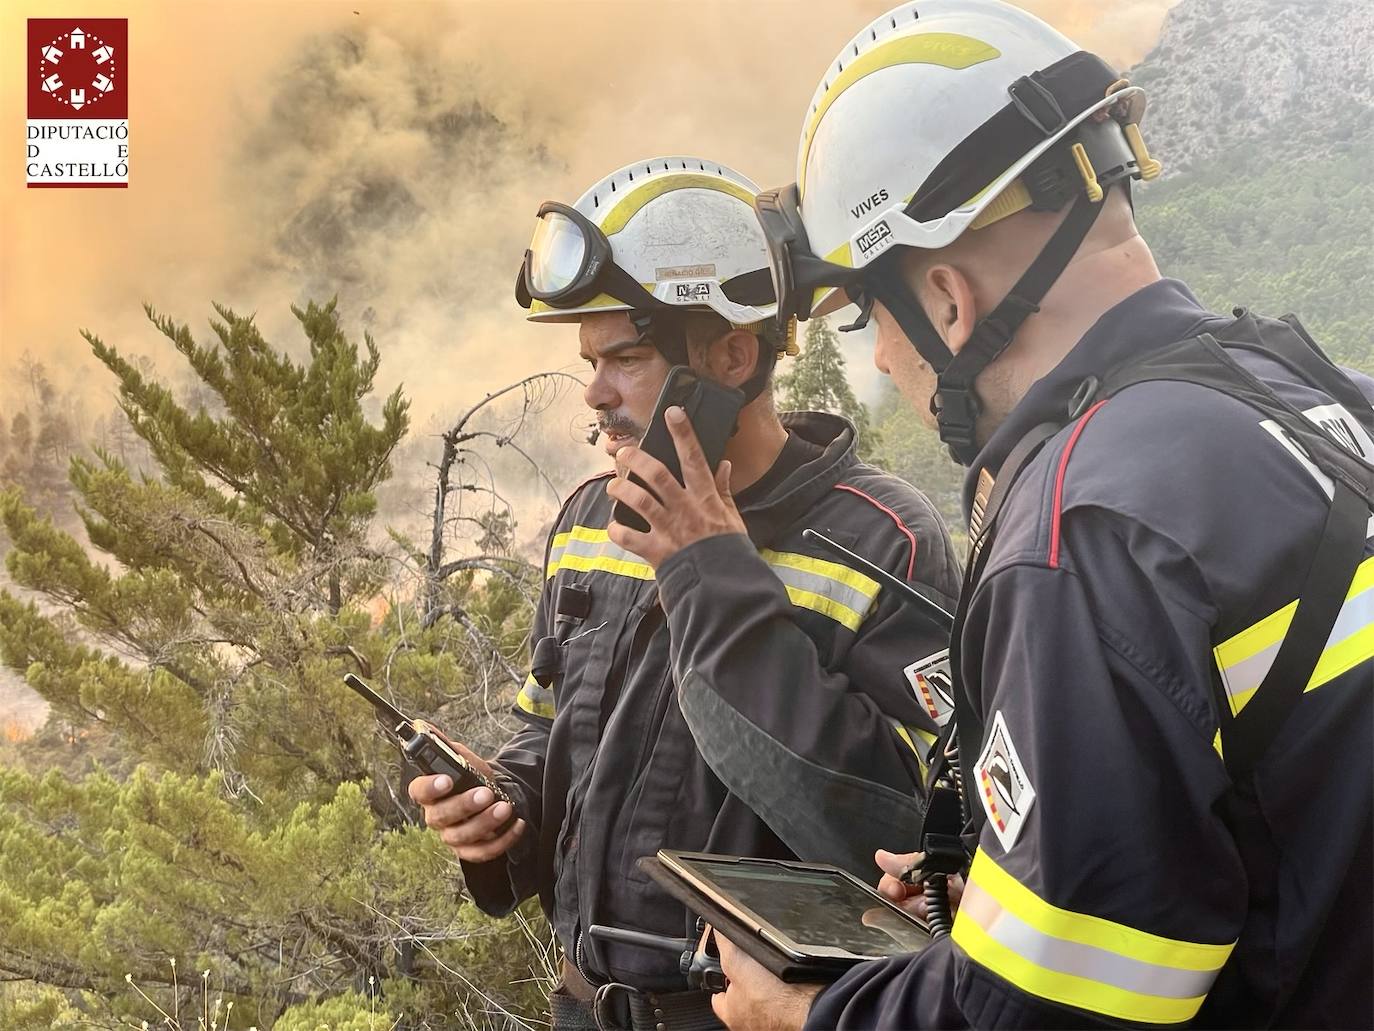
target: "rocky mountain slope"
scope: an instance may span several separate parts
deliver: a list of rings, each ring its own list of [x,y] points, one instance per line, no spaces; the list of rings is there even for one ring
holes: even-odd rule
[[[1280,155],[1314,159],[1345,153],[1355,142],[1374,134],[1374,3],[1369,0],[1181,0],[1167,15],[1158,44],[1128,76],[1150,92],[1150,109],[1144,124],[1147,140],[1165,163],[1166,175],[1174,175],[1241,146],[1252,149],[1255,168]],[[1310,174],[1320,176],[1320,168],[1313,165]]]

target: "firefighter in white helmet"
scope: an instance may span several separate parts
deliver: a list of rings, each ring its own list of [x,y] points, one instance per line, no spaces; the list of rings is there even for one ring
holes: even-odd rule
[[[929,502],[912,487],[857,460],[853,425],[835,414],[775,412],[769,382],[776,356],[788,352],[791,319],[778,321],[763,235],[753,211],[755,184],[729,168],[696,158],[670,157],[637,162],[606,176],[571,206],[545,203],[520,272],[516,295],[531,317],[578,341],[588,368],[585,396],[618,467],[653,486],[657,500],[611,470],[578,487],[557,518],[546,552],[547,577],[534,620],[531,673],[514,702],[522,730],[487,764],[514,801],[514,811],[483,788],[453,798],[431,777],[414,782],[412,794],[463,864],[467,885],[481,909],[499,916],[537,893],[567,955],[562,985],[551,1000],[556,1028],[591,1028],[597,999],[602,1017],[621,1026],[665,1029],[716,1026],[707,994],[690,990],[675,955],[599,939],[588,931],[599,924],[679,939],[693,930],[693,915],[647,879],[635,863],[663,847],[826,860],[866,872],[874,848],[905,844],[898,830],[917,815],[925,751],[948,712],[920,704],[903,669],[944,647],[943,634],[915,616],[872,579],[833,560],[802,537],[808,526],[840,536],[867,557],[948,605],[957,586],[957,567],[946,531]],[[748,399],[714,478],[688,425],[670,421],[687,486],[636,445],[674,364],[743,391]],[[641,533],[611,519],[615,499],[639,511],[650,527]],[[720,747],[699,751],[693,735],[704,724],[717,729]],[[844,801],[817,812],[819,797]]]
[[[919,954],[857,965],[824,991],[782,984],[728,942],[720,950],[730,989],[715,999],[717,1014],[735,1028],[1373,1027],[1374,610],[1371,605],[1374,487],[1374,380],[1334,366],[1295,320],[1209,313],[1182,283],[1162,278],[1135,225],[1127,187],[1160,171],[1141,138],[1142,92],[1038,19],[998,0],[915,0],[880,16],[847,44],[825,74],[804,121],[796,186],[759,199],[784,315],[806,316],[848,297],[878,324],[875,359],[969,469],[966,491],[971,551],[952,638],[958,760],[968,819],[915,827],[924,854],[907,857],[927,879],[964,872],[964,892],[952,925],[933,919],[934,941]],[[894,858],[880,886],[894,900],[909,901]]]

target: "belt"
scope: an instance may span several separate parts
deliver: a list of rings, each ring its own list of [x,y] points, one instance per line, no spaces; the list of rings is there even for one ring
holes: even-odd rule
[[[550,997],[554,1031],[725,1031],[710,1005],[711,994],[698,990],[675,992],[645,992],[623,984],[593,986],[572,964],[564,961],[562,983]]]

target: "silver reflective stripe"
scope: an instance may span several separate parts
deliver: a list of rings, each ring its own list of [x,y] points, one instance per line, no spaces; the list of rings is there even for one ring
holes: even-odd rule
[[[842,605],[861,616],[866,614],[873,601],[873,597],[830,578],[782,565],[770,564],[773,571],[784,584],[828,598]]]
[[[643,559],[611,542],[605,530],[598,530],[576,525],[570,532],[556,535],[546,571],[546,576],[553,576],[561,567],[579,571],[601,571],[642,580],[655,579],[653,569]]]
[[[566,548],[566,538],[563,542],[555,544],[550,550],[546,567],[546,576],[551,577],[557,572],[562,557]]]
[[[516,704],[519,708],[534,715],[552,719],[556,713],[554,692],[541,686],[530,674],[527,678],[517,696]]]
[[[999,944],[1041,967],[1145,995],[1179,999],[1193,999],[1205,996],[1216,979],[1218,970],[1201,971],[1162,966],[1134,959],[1096,947],[1047,935],[1035,929],[1005,909],[975,882],[967,884],[960,906],[960,914],[971,919]]]
[[[1289,605],[1225,642],[1215,650],[1219,670],[1233,713],[1238,713],[1264,681],[1291,626],[1295,605]],[[1318,687],[1326,680],[1366,657],[1370,649],[1354,639],[1374,624],[1374,559],[1366,559],[1357,572],[1350,593],[1341,610],[1325,645],[1323,656],[1307,689]],[[1346,642],[1351,642],[1343,651],[1352,653],[1344,663],[1333,651]],[[1258,651],[1238,659],[1257,644],[1262,644]],[[1335,664],[1334,670],[1328,670],[1327,655]]]
[[[762,549],[760,554],[784,585],[793,604],[820,612],[856,632],[874,605],[879,591],[877,582],[849,567],[801,554]]]

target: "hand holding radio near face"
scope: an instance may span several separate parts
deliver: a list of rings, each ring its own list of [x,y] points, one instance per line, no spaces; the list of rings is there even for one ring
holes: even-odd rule
[[[663,417],[675,445],[685,484],[679,482],[665,464],[641,448],[625,447],[616,455],[618,476],[607,485],[607,494],[640,514],[650,526],[646,533],[616,522],[611,523],[608,534],[614,543],[640,556],[655,569],[670,556],[700,540],[719,535],[746,532],[745,525],[736,508],[729,488],[730,462],[722,461],[713,476],[687,414],[677,406],[667,409]],[[630,480],[631,473],[644,482],[649,490]]]
[[[469,862],[488,862],[505,854],[521,837],[527,826],[523,819],[511,820],[515,810],[509,801],[501,799],[488,787],[481,786],[452,795],[454,787],[452,777],[441,775],[416,777],[409,785],[409,796],[424,809],[426,825],[435,830],[457,858]],[[494,781],[495,775],[490,764],[465,747],[431,727],[432,732],[440,733],[446,743],[484,777]]]

